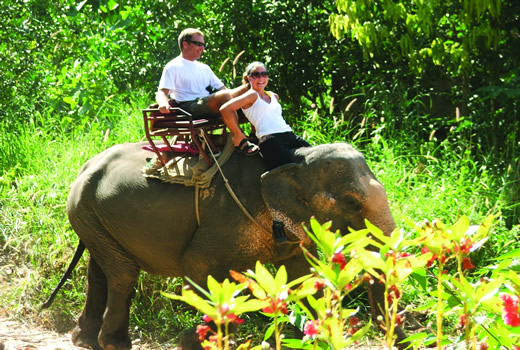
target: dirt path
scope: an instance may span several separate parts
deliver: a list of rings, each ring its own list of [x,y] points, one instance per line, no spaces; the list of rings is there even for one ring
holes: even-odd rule
[[[62,334],[36,326],[23,323],[24,322],[11,320],[0,316],[0,350],[32,350],[36,349],[41,350],[85,350],[72,345],[70,332]],[[133,350],[150,350],[155,349],[174,350],[179,348],[164,348],[142,345],[137,342],[133,344]],[[359,344],[348,348],[358,350],[372,350],[381,349],[381,346]]]
[[[3,318],[0,318],[0,350],[14,350],[47,349],[82,349],[72,345],[70,333],[62,334],[28,325],[18,321],[14,321]]]

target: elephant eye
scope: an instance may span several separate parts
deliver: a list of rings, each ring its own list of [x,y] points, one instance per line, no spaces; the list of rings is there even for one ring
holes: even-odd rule
[[[341,205],[351,212],[356,212],[361,211],[363,207],[360,201],[356,198],[350,195],[341,198],[340,203]]]

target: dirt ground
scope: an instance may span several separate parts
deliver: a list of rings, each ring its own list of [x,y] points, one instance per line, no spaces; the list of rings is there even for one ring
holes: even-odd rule
[[[19,321],[15,321],[0,317],[0,350],[53,349],[82,349],[72,345],[70,338],[71,337],[70,333],[61,334],[25,324]]]
[[[48,350],[77,350],[84,349],[72,345],[70,332],[66,333],[59,333],[36,326],[27,324],[20,321],[12,320],[0,316],[0,350],[31,350],[35,349]],[[152,346],[145,344],[141,344],[138,340],[133,343],[133,350],[150,350],[154,349],[177,350],[181,350],[178,348],[173,348]],[[370,350],[383,349],[380,345],[375,346],[364,343],[360,344],[348,348],[354,350]]]

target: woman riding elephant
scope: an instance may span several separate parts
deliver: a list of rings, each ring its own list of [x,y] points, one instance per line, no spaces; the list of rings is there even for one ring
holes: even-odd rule
[[[269,74],[264,64],[260,62],[253,62],[248,65],[244,74],[244,83],[248,83],[250,88],[247,92],[230,100],[220,107],[220,111],[223,117],[229,117],[241,109],[252,125],[259,142],[260,150],[269,170],[291,162],[291,151],[298,148],[311,146],[307,141],[293,133],[291,128],[285,121],[282,115],[282,108],[279,102],[279,97],[276,93],[265,90],[269,81]],[[282,243],[287,241],[283,223],[273,212],[273,237],[276,242]]]

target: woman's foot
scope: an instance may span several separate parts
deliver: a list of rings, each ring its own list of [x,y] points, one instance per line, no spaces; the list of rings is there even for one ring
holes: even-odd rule
[[[256,144],[249,142],[245,137],[239,144],[238,146],[235,146],[235,149],[241,153],[242,153],[248,156],[252,156],[258,154],[260,149],[259,148]]]

